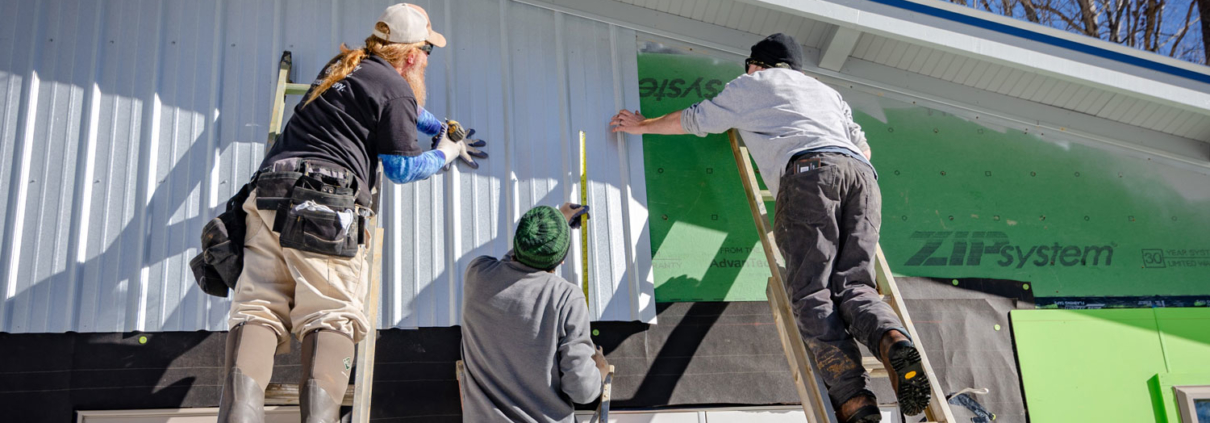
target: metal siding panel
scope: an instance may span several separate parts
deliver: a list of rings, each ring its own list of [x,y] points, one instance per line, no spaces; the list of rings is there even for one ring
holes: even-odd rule
[[[391,1],[377,0],[337,4],[327,1],[278,2],[148,1],[137,2],[0,2],[0,71],[0,172],[16,176],[0,181],[0,193],[11,201],[0,213],[5,239],[4,301],[0,303],[0,332],[86,332],[223,330],[229,301],[204,295],[194,288],[187,262],[197,251],[197,232],[260,164],[269,114],[270,86],[281,49],[294,51],[295,81],[309,82],[342,42],[361,46],[367,25]],[[591,251],[597,318],[653,321],[651,271],[640,138],[618,143],[599,120],[621,108],[638,108],[634,31],[505,0],[450,1],[420,0],[457,48],[437,50],[427,70],[430,111],[457,118],[476,128],[493,155],[476,173],[462,167],[418,183],[385,187],[381,220],[387,230],[381,321],[383,327],[447,326],[459,323],[462,270],[473,256],[506,252],[517,215],[535,204],[557,204],[575,196],[571,172],[579,157],[570,138],[578,127],[589,130],[595,172],[590,170],[596,230]],[[779,15],[765,23],[787,27],[794,21]],[[706,13],[706,8],[684,2],[683,13]],[[559,272],[579,279],[571,262]],[[562,67],[549,51],[565,52]],[[571,110],[550,108],[562,100]]]

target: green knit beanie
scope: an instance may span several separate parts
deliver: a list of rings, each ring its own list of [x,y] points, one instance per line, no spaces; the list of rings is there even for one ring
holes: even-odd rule
[[[525,213],[519,221],[514,239],[514,255],[519,262],[534,268],[544,270],[554,269],[563,261],[570,245],[570,230],[563,214],[558,210],[549,206],[538,206]]]

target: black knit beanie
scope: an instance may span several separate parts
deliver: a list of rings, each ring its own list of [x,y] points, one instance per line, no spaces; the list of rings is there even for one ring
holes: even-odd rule
[[[786,67],[797,71],[802,71],[803,55],[801,46],[790,36],[777,32],[752,46],[750,58],[773,67]]]

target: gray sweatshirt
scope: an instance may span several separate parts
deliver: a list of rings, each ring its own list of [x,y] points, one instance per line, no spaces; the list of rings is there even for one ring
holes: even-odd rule
[[[465,422],[574,422],[572,402],[589,404],[600,395],[601,376],[592,358],[596,348],[590,338],[589,315],[584,295],[578,286],[553,274],[530,267],[513,260],[510,253],[501,260],[485,256],[474,259],[467,268],[463,294],[462,353],[467,375],[462,388],[464,393],[463,414]]]
[[[854,153],[849,155],[867,162],[860,152],[868,147],[864,133],[853,120],[851,109],[838,92],[817,80],[798,71],[780,68],[760,70],[752,75],[742,75],[728,83],[722,92],[712,99],[700,101],[682,112],[681,123],[685,132],[703,137],[710,133],[721,133],[736,127],[748,147],[770,191],[776,196],[780,179],[793,155],[803,151],[821,149],[837,149]]]

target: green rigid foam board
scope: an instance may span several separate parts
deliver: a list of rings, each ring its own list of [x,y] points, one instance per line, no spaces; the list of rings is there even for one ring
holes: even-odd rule
[[[1206,357],[1210,357],[1210,309],[1189,308],[1183,309],[1059,310],[1018,310],[1011,313],[1012,329],[1018,355],[1023,389],[1031,421],[1036,423],[1086,421],[1129,422],[1177,422],[1169,417],[1175,410],[1175,403],[1165,397],[1163,381],[1166,374],[1207,373]]]

